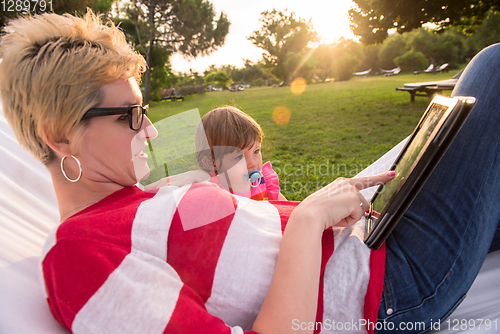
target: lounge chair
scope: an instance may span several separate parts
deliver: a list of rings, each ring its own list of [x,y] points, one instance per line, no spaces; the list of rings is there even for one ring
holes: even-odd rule
[[[172,89],[170,92],[170,94],[164,97],[160,98],[160,101],[164,101],[169,100],[176,102],[175,101],[179,100],[183,101],[185,97],[176,93],[175,89]]]
[[[392,70],[386,71],[385,71],[384,75],[387,76],[393,76],[399,74],[401,72],[401,68],[399,67],[393,69]]]
[[[438,81],[423,82],[411,83],[404,84],[403,87],[397,87],[396,90],[399,91],[406,91],[410,93],[410,101],[414,102],[416,96],[420,96],[427,97],[430,102],[435,94],[440,94],[444,91],[448,91],[453,90],[462,72],[460,71],[450,79]]]
[[[427,69],[426,69],[422,71],[414,71],[413,74],[416,75],[422,73],[432,73],[433,69],[434,69],[434,65],[432,64],[430,64]]]
[[[355,72],[354,75],[357,76],[361,76],[365,77],[370,73],[372,69],[367,69],[369,70],[359,72]]]
[[[386,76],[396,75],[400,73],[401,72],[401,68],[400,67],[396,67],[396,68],[389,70],[387,70],[379,68],[379,71],[385,75]]]
[[[441,65],[436,69],[436,72],[448,72],[448,68],[449,64],[447,63],[445,63]]]
[[[49,311],[38,275],[38,262],[44,241],[49,233],[58,224],[59,218],[56,199],[48,171],[25,150],[21,150],[0,109],[0,148],[2,155],[0,162],[0,181],[1,185],[0,200],[0,334],[59,334],[68,333],[53,318]],[[465,319],[475,319],[477,328],[479,324],[479,319],[483,319],[481,330],[473,332],[481,334],[498,332],[485,330],[484,319],[500,326],[500,291],[498,284],[500,277],[500,251],[489,254],[479,275],[465,300],[450,318],[452,325],[458,324]],[[362,173],[366,174],[387,170],[402,147],[401,143]],[[457,333],[457,331],[448,331],[442,330],[438,333]],[[365,196],[370,197],[371,189],[366,189]]]

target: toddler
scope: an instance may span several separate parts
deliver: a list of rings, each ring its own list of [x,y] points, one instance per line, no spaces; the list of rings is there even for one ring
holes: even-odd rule
[[[195,140],[197,161],[202,170],[209,172],[212,177],[211,181],[232,193],[256,200],[287,200],[280,192],[278,177],[270,162],[262,163],[261,144],[264,134],[258,123],[248,115],[234,107],[227,106],[213,109],[204,116],[197,130]]]

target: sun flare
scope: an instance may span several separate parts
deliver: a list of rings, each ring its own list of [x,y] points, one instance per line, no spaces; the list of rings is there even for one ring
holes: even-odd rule
[[[302,14],[298,9],[296,13],[301,17],[305,19],[311,18],[313,26],[318,33],[321,42],[326,43],[330,43],[342,37],[354,39],[354,36],[349,27],[349,19],[348,12],[349,8],[353,6],[352,0],[337,0],[327,2],[323,0],[321,6],[314,6],[315,10],[308,10]]]

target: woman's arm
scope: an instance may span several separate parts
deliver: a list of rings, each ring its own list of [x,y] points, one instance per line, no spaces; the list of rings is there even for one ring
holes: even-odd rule
[[[253,330],[263,334],[270,333],[298,333],[291,328],[295,318],[301,323],[314,322],[316,318],[321,260],[321,238],[324,230],[334,225],[341,226],[352,225],[360,219],[368,205],[366,199],[358,191],[362,189],[387,182],[395,176],[391,173],[367,177],[348,179],[338,179],[305,199],[292,213],[284,233],[277,262],[276,269],[263,305],[254,324]]]

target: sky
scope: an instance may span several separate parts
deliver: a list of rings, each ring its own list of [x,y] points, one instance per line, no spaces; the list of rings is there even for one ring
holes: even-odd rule
[[[263,11],[275,9],[282,11],[286,9],[290,12],[295,12],[296,16],[306,20],[311,19],[314,28],[323,42],[329,43],[341,37],[355,38],[349,28],[348,10],[353,4],[351,0],[257,0],[251,1],[231,0],[211,0],[217,15],[221,12],[225,13],[231,23],[225,44],[208,56],[193,58],[185,58],[179,54],[174,54],[170,59],[173,72],[187,72],[191,69],[201,74],[212,64],[219,66],[227,64],[233,65],[238,68],[243,67],[245,58],[255,62],[261,59],[263,50],[252,44],[247,38],[254,31],[260,29],[261,25],[259,19]]]

